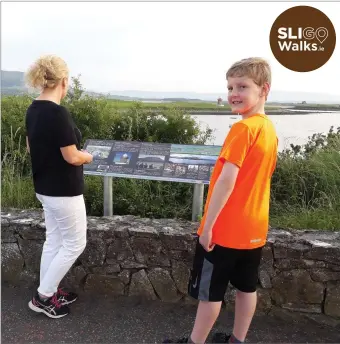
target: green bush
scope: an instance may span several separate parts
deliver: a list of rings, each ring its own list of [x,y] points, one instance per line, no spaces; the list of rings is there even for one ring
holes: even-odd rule
[[[271,225],[283,227],[333,229],[340,229],[340,128],[335,129],[332,127],[327,135],[318,134],[311,136],[305,146],[293,146],[279,154],[277,168],[273,176],[271,191]],[[210,128],[202,130],[194,119],[182,109],[174,108],[155,110],[145,109],[139,102],[132,102],[130,108],[120,109],[114,102],[102,97],[92,97],[84,94],[84,90],[78,79],[74,78],[70,91],[63,103],[70,111],[83,135],[83,143],[88,139],[134,140],[138,141],[189,144],[203,144],[213,136]],[[2,98],[2,135],[1,139],[2,189],[2,206],[19,208],[38,207],[33,188],[29,156],[26,151],[24,122],[26,110],[33,98],[29,96],[11,96]],[[113,178],[113,206],[114,214],[129,214],[147,217],[169,217],[191,219],[192,184],[119,178]],[[88,215],[103,216],[103,178],[96,176],[85,176],[85,198]]]
[[[271,217],[273,224],[303,228],[309,227],[335,229],[340,229],[340,126],[336,131],[331,127],[328,135],[320,134],[316,134],[309,138],[309,140],[304,147],[291,145],[291,149],[285,151],[279,154],[278,162],[276,170],[273,176],[271,192]]]
[[[103,139],[190,144],[203,144],[211,138],[212,132],[209,128],[202,130],[193,118],[183,110],[175,108],[158,111],[143,109],[140,103],[132,101],[130,109],[122,111],[115,107],[114,103],[103,97],[91,97],[85,94],[78,78],[73,78],[73,83],[68,95],[62,104],[68,108],[72,115],[83,136],[83,143],[88,139]],[[2,153],[2,162],[3,174],[2,178],[3,190],[2,204],[6,207],[19,207],[38,206],[35,197],[30,172],[30,162],[25,146],[25,111],[33,99],[27,96],[25,97],[9,97],[3,98]],[[141,180],[121,179],[113,179],[113,205],[115,214],[130,214],[153,217],[175,217],[190,218],[191,210],[192,185],[188,184]],[[88,214],[99,216],[103,215],[103,179],[96,176],[85,176],[85,197]],[[19,165],[12,151],[20,152],[21,156]],[[8,176],[10,171],[16,171],[10,174],[11,180]]]

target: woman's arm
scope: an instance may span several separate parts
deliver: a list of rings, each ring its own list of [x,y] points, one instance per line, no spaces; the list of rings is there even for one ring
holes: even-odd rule
[[[26,142],[27,152],[30,153],[30,149],[29,145],[28,136],[26,136]]]
[[[91,163],[93,159],[93,157],[90,153],[86,152],[79,151],[76,146],[77,145],[68,145],[70,146],[62,147],[60,149],[64,159],[70,164],[77,166],[83,165],[85,163]]]

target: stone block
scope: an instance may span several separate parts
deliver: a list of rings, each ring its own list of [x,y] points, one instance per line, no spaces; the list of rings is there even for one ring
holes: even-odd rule
[[[2,244],[1,251],[1,276],[2,280],[8,282],[16,284],[20,280],[24,265],[24,259],[21,253],[17,244],[15,243],[8,243]]]
[[[190,274],[190,270],[187,265],[181,262],[173,260],[172,263],[172,276],[175,283],[179,291],[183,294],[187,294],[188,292],[188,285]]]
[[[25,262],[26,269],[33,272],[39,272],[40,270],[41,256],[43,248],[43,242],[34,240],[26,240],[19,238],[18,239],[19,247],[22,254],[24,258]]]
[[[171,277],[170,272],[162,268],[154,268],[148,272],[148,276],[151,283],[157,294],[162,301],[169,302],[175,302],[177,301],[182,297],[177,293],[177,289],[174,282]]]
[[[285,271],[273,278],[272,283],[273,287],[272,292],[272,298],[276,305],[280,305],[292,303],[320,304],[323,302],[324,292],[324,287],[322,283],[313,281],[310,276],[308,272],[304,270],[293,270],[291,271]]]
[[[170,262],[167,254],[160,240],[150,237],[144,237],[136,236],[131,238],[131,245],[137,262],[147,265],[149,267],[170,267]]]
[[[106,246],[105,242],[101,239],[95,238],[97,239],[93,238],[88,240],[86,247],[84,251],[80,256],[79,259],[81,262],[85,267],[98,266],[102,266],[104,263],[106,255]]]
[[[331,316],[340,318],[340,282],[338,281],[336,282],[329,282],[327,285],[325,302],[324,306],[324,310],[325,314]]]
[[[118,276],[99,275],[89,274],[86,279],[85,286],[84,288],[86,292],[90,292],[102,294],[106,295],[111,294],[109,295],[119,296],[124,295],[125,286]]]
[[[135,296],[140,297],[144,299],[151,300],[155,300],[158,298],[155,294],[154,290],[146,273],[145,270],[140,270],[132,275],[132,276],[129,289],[129,296]]]

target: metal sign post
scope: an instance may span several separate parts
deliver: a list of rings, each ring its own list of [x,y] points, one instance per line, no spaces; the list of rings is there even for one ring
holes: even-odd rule
[[[192,205],[192,221],[199,221],[202,216],[203,212],[204,192],[204,183],[200,184],[196,183],[198,184],[194,184],[193,198]]]
[[[112,193],[113,195],[112,188],[112,177],[108,176],[104,176],[104,216],[112,216],[113,214],[113,204]]]

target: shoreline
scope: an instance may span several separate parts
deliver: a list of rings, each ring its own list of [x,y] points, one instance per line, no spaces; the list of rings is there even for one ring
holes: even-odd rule
[[[340,110],[338,111],[334,110],[332,111],[328,110],[312,111],[308,109],[304,110],[293,110],[282,109],[278,110],[271,110],[265,111],[266,115],[273,116],[278,115],[282,116],[283,115],[311,115],[315,114],[316,115],[324,113],[330,114],[335,113],[340,115]],[[231,116],[238,116],[238,114],[236,114],[231,111],[226,110],[222,111],[204,110],[188,110],[188,111],[191,115],[219,115],[224,116],[222,115]]]

